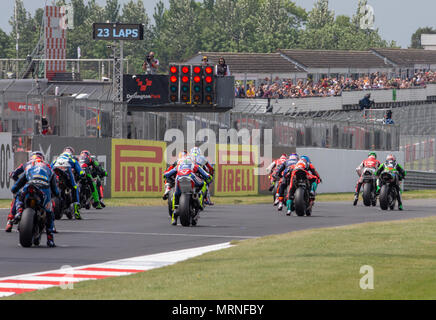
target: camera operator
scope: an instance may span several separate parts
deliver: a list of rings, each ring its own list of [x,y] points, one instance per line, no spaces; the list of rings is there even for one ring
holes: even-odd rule
[[[154,58],[154,52],[150,52],[146,57],[146,59],[143,64],[142,68],[145,73],[151,75],[156,74],[159,64],[159,60]]]

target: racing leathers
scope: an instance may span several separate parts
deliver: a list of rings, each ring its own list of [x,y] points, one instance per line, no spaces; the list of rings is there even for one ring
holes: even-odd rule
[[[14,197],[11,203],[10,211],[7,218],[7,223],[5,231],[7,232],[11,232],[13,227],[13,223],[16,213],[16,205],[17,203],[20,190],[18,190],[14,195]],[[10,178],[16,182],[21,176],[24,172],[25,170],[25,166],[26,165],[22,164],[19,166],[13,171],[9,174]]]
[[[98,192],[99,200],[100,204],[104,209],[105,205],[103,199],[103,190],[102,179],[104,179],[108,174],[106,170],[104,168],[97,160],[96,156],[90,156],[93,161],[93,168],[91,173],[94,178],[96,178],[96,185]]]
[[[356,168],[356,172],[359,177],[358,181],[356,185],[355,194],[353,205],[357,205],[359,195],[361,187],[363,183],[363,173],[366,167],[367,168],[373,168],[374,170],[378,169],[380,165],[380,161],[375,158],[375,157],[371,155],[368,158],[361,162],[361,164]]]
[[[178,182],[182,177],[189,177],[193,181],[196,188],[200,189],[204,186],[204,182],[209,183],[212,181],[212,177],[203,169],[198,164],[194,163],[193,159],[186,158],[178,163],[175,167],[168,171],[164,173],[164,177],[165,177],[167,181],[174,181],[175,186],[174,197],[173,195],[172,206],[173,211],[172,218],[172,224],[175,225],[177,224],[177,210],[179,203],[181,192]],[[199,200],[200,205],[201,205],[204,194],[201,192]]]
[[[17,212],[14,220],[19,221],[24,208],[24,200],[30,186],[29,181],[38,184],[38,189],[43,193],[44,197],[42,206],[47,214],[46,222],[47,244],[50,247],[55,247],[53,234],[54,230],[54,215],[51,197],[52,192],[55,196],[59,196],[59,192],[56,183],[55,175],[49,165],[40,159],[35,159],[26,163],[25,168],[25,173],[14,185],[11,190],[13,193],[17,193],[22,187],[22,189],[18,197],[17,206]]]
[[[380,184],[381,182],[379,176],[380,178],[381,173],[387,169],[387,167],[393,167],[394,169],[398,174],[396,175],[395,186],[397,192],[398,198],[398,206],[399,210],[403,210],[401,194],[401,190],[400,186],[401,182],[405,177],[406,176],[406,172],[402,166],[395,161],[386,161],[380,165],[375,173],[376,176],[378,177],[377,182],[377,194],[380,190]]]
[[[198,165],[212,177],[213,177],[214,173],[214,169],[207,159],[207,158],[202,155],[197,155],[193,157],[197,165]],[[209,184],[211,184],[205,181],[201,191],[204,196],[206,204],[213,205],[213,204],[210,199]]]
[[[284,162],[277,168],[276,172],[273,177],[278,181],[279,185],[277,191],[276,198],[276,202],[273,204],[278,204],[278,210],[281,211],[284,205],[284,201],[285,191],[289,184],[291,175],[296,163],[298,162],[298,158],[292,158],[294,159],[289,159]]]
[[[51,166],[54,170],[58,167],[65,168],[67,174],[69,178],[70,185],[72,186],[72,191],[74,206],[74,213],[76,219],[81,219],[79,208],[80,208],[80,200],[78,187],[75,180],[73,170],[74,169],[81,179],[85,179],[85,174],[80,165],[78,161],[68,152],[64,152],[54,161],[53,161]]]
[[[93,202],[93,207],[97,209],[101,209],[103,208],[100,202],[99,194],[96,181],[93,179],[98,176],[104,177],[107,175],[106,171],[102,170],[98,162],[92,159],[90,155],[84,154],[80,154],[79,161],[82,169],[85,173],[86,179],[86,183],[91,187]]]
[[[281,157],[275,160],[266,168],[266,172],[269,176],[271,184],[269,188],[269,191],[272,191],[274,189],[275,183],[280,183],[273,177],[277,177],[277,172],[282,164],[287,161],[287,157],[284,153]]]

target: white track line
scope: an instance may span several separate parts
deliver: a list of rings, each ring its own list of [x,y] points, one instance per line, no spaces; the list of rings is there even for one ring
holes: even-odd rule
[[[136,257],[105,262],[97,264],[88,265],[27,274],[0,278],[0,297],[4,297],[18,294],[23,290],[39,290],[61,285],[67,285],[82,281],[95,280],[98,278],[104,278],[129,275],[169,265],[209,252],[231,247],[229,242],[196,248],[179,250]]]
[[[174,236],[197,237],[220,238],[235,238],[248,239],[257,238],[261,236],[246,236],[228,235],[224,235],[202,234],[190,234],[168,233],[153,233],[131,232],[106,231],[78,230],[62,230],[58,229],[59,233],[85,233],[106,234],[110,234],[133,235],[138,235],[169,236]]]

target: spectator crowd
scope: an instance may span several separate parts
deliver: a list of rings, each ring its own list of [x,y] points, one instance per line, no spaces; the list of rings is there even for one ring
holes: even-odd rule
[[[401,89],[405,89],[415,87],[424,87],[429,83],[436,83],[436,72],[430,71],[426,72],[419,72],[407,79],[401,79],[400,77],[390,78],[390,80],[386,74],[374,73],[362,78],[355,79],[343,77],[337,78],[324,78],[317,82],[308,79],[295,82],[291,79],[278,81],[271,83],[262,83],[257,87],[251,84],[247,84],[247,89],[241,84],[235,86],[235,96],[239,98],[271,98],[275,99],[313,97],[340,96],[343,91],[379,89],[390,89],[394,88]]]

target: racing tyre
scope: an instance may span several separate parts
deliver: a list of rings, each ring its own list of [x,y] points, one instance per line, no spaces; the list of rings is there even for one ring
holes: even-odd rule
[[[383,210],[387,210],[389,206],[389,186],[387,185],[383,185],[381,188],[379,198],[380,208]]]
[[[55,197],[54,200],[54,215],[56,220],[60,220],[62,218],[63,214],[62,205],[61,201],[59,197]]]
[[[369,183],[365,183],[363,186],[363,202],[365,206],[371,206],[372,199],[371,184]]]
[[[180,219],[181,224],[186,227],[191,225],[191,211],[190,204],[191,196],[192,195],[183,193],[180,197],[178,211],[178,215]]]
[[[304,216],[306,212],[306,211],[305,190],[302,188],[297,188],[297,190],[295,192],[294,200],[295,206],[295,210],[297,215],[300,216]]]
[[[32,246],[34,230],[35,211],[31,208],[27,208],[23,210],[22,216],[19,225],[19,240],[22,247],[30,247]]]

